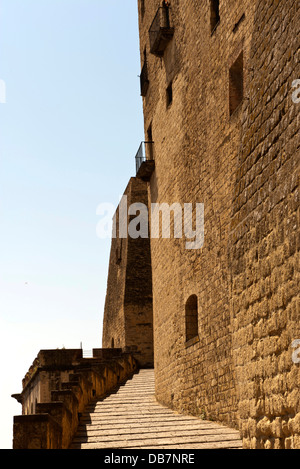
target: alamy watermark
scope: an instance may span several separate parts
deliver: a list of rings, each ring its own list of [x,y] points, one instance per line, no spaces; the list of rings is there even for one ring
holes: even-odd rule
[[[292,345],[291,345],[294,350],[292,354],[292,359],[293,363],[298,364],[300,363],[300,339],[295,339],[292,343]],[[293,103],[298,104],[300,103],[300,79],[295,79],[292,83],[292,88],[295,89],[292,94],[292,99]]]
[[[298,104],[300,103],[300,79],[297,79],[292,82],[292,88],[297,88],[293,91],[292,95],[292,99],[293,103]]]
[[[6,102],[6,84],[4,80],[0,79],[0,104],[5,104]]]
[[[204,203],[198,203],[194,204],[190,203],[174,203],[170,205],[166,203],[152,203],[150,209],[143,203],[134,203],[128,206],[127,196],[122,196],[118,208],[118,217],[116,217],[116,208],[113,204],[107,203],[100,204],[97,208],[97,215],[103,216],[98,223],[96,231],[99,238],[125,238],[129,237],[133,239],[142,238],[162,238],[167,239],[171,238],[173,230],[173,237],[178,239],[184,237],[186,240],[186,249],[199,249],[203,247],[204,241]],[[171,230],[171,222],[173,218],[173,229]]]
[[[300,339],[297,339],[292,342],[292,348],[296,350],[293,351],[292,358],[293,363],[298,364],[300,363]]]

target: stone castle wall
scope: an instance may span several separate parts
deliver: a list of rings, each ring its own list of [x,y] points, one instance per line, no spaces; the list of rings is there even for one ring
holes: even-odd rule
[[[178,410],[218,420],[230,425],[237,425],[237,412],[238,408],[232,352],[230,309],[230,279],[227,255],[232,201],[234,190],[234,178],[240,144],[241,126],[241,105],[230,117],[229,104],[229,69],[243,50],[245,89],[247,85],[254,12],[254,1],[232,2],[226,1],[220,3],[220,21],[215,30],[211,31],[209,2],[200,1],[186,2],[172,1],[170,7],[171,24],[174,28],[174,36],[168,45],[162,58],[150,54],[148,31],[160,2],[147,1],[144,16],[140,10],[140,43],[142,64],[146,52],[149,82],[149,88],[144,100],[145,135],[151,125],[154,144],[155,170],[150,182],[151,202],[162,203],[204,203],[205,235],[203,248],[199,250],[186,250],[185,239],[151,239],[151,251],[152,259],[156,393],[159,401]],[[191,295],[196,295],[198,303],[198,341],[186,341],[185,305]],[[168,105],[165,91],[172,82],[173,102]]]
[[[295,0],[239,1],[170,1],[169,14],[174,33],[159,58],[150,51],[149,30],[161,1],[138,0],[145,140],[153,141],[152,155],[156,166],[148,185],[149,204],[204,204],[204,245],[197,250],[187,249],[186,237],[166,239],[152,237],[144,270],[152,269],[153,329],[156,396],[159,402],[182,412],[221,422],[240,429],[245,448],[300,448],[299,363],[292,360],[292,344],[300,335],[298,250],[299,246],[299,104],[292,101],[292,81],[300,78],[299,57],[299,2]],[[143,350],[143,337],[136,334],[137,309],[133,307],[128,315],[132,335],[131,346],[136,339]],[[132,263],[128,270],[126,261],[123,270],[135,276],[137,271]],[[110,328],[118,328],[117,323],[111,315]],[[126,319],[127,313],[122,309],[122,317]],[[143,259],[138,270],[143,271]],[[141,292],[135,291],[136,301]]]
[[[185,249],[185,239],[151,239],[151,256],[152,260],[156,394],[159,401],[178,410],[217,420],[240,428],[246,448],[299,447],[299,364],[292,361],[292,342],[299,337],[299,273],[296,262],[299,249],[299,106],[292,101],[292,81],[300,77],[299,58],[299,3],[295,0],[219,2],[219,23],[212,26],[212,1],[181,2],[173,0],[169,8],[174,35],[160,58],[150,53],[148,31],[160,3],[156,1],[139,2],[141,66],[146,62],[149,84],[143,99],[145,136],[151,135],[154,142],[155,171],[150,182],[151,203],[204,203],[205,219],[205,237],[202,249],[195,251]],[[198,336],[191,341],[187,340],[187,306],[191,298],[197,296]],[[169,90],[172,86],[171,103]]]
[[[292,101],[292,82],[300,76],[299,54],[300,40],[300,16],[299,3],[293,0],[277,1],[268,0],[256,4],[250,57],[251,65],[251,76],[247,90],[248,98],[243,108],[241,145],[235,179],[229,256],[232,280],[231,304],[233,341],[233,353],[239,399],[238,412],[244,445],[251,448],[283,448],[300,447],[300,364],[292,361],[292,342],[300,337],[299,289],[299,203],[300,105]]]

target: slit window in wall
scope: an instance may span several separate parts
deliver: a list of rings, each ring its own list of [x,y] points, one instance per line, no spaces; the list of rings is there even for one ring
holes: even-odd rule
[[[122,257],[122,244],[123,240],[124,239],[120,238],[117,240],[116,255],[116,263],[119,264],[121,263]]]
[[[244,91],[244,78],[243,53],[242,51],[237,59],[231,67],[229,71],[229,103],[230,115],[232,115],[241,103],[243,99]]]
[[[153,141],[152,127],[152,123],[151,123],[148,128],[147,131],[147,137],[148,141]]]
[[[166,96],[167,106],[168,107],[170,106],[173,100],[173,92],[172,81],[167,88],[166,92]]]
[[[152,160],[154,159],[153,144],[153,143],[152,124],[151,122],[147,130],[147,137],[148,141],[147,148],[147,159]]]
[[[145,0],[141,0],[141,13],[143,19],[145,12]]]
[[[198,300],[196,295],[191,295],[188,299],[185,306],[185,314],[186,336],[186,342],[187,342],[196,337],[198,337]]]
[[[220,22],[220,12],[219,8],[220,4],[219,0],[210,0],[210,9],[211,21],[210,19],[211,25],[211,33],[213,33]]]
[[[145,97],[147,94],[147,93],[149,86],[148,70],[147,61],[147,57],[146,48],[144,51],[144,61],[141,72],[140,79],[141,96]]]

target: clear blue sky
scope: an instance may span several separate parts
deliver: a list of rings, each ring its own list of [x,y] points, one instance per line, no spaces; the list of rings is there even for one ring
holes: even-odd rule
[[[96,214],[98,205],[106,202],[116,204],[135,170],[134,157],[143,136],[142,104],[139,87],[140,65],[137,8],[137,0],[0,0],[0,79],[6,82],[6,104],[0,104],[0,336],[1,343],[0,424],[0,448],[11,448],[13,416],[21,413],[21,407],[10,395],[21,391],[21,381],[39,350],[45,348],[78,348],[82,341],[84,350],[101,346],[102,318],[105,296],[110,246],[110,240],[99,239],[95,231],[100,217]]]

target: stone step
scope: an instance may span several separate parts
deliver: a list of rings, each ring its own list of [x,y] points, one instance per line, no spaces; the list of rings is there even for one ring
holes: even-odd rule
[[[239,439],[224,435],[220,438],[214,435],[200,435],[185,437],[176,437],[169,436],[161,437],[158,435],[152,438],[138,438],[132,439],[128,438],[124,439],[120,436],[114,440],[109,438],[104,441],[100,441],[96,439],[92,439],[87,442],[80,440],[79,441],[75,439],[72,445],[73,449],[80,447],[82,449],[103,449],[107,448],[114,449],[137,448],[146,448],[146,447],[154,449],[159,446],[162,447],[168,447],[172,446],[176,448],[181,445],[186,449],[190,449],[191,445],[200,449],[204,447],[203,445],[209,444],[209,446],[217,448],[222,448],[235,446],[236,447],[241,447],[241,443]]]
[[[112,394],[91,404],[81,416],[79,427],[70,449],[103,449],[107,448],[114,449],[191,449],[242,448],[242,443],[238,431],[226,427],[210,421],[205,421],[193,416],[179,414],[159,404],[155,399],[154,370],[142,370]]]
[[[78,432],[85,431],[87,432],[91,430],[99,431],[105,431],[106,435],[110,431],[116,431],[119,435],[121,429],[123,434],[129,431],[142,431],[149,428],[149,419],[141,421],[137,419],[133,419],[132,422],[123,421],[119,422],[110,422],[86,424],[81,424],[78,428]],[[180,430],[191,429],[191,430],[198,429],[203,431],[207,430],[224,432],[228,432],[227,428],[220,427],[216,428],[215,426],[206,423],[200,424],[194,424],[187,420],[186,421],[177,419],[173,420],[163,421],[160,419],[155,420],[151,420],[152,425],[151,426],[151,431],[159,431],[171,429],[175,428]],[[127,423],[126,427],[123,423]]]
[[[210,429],[198,428],[200,427],[192,428],[179,428],[175,427],[167,427],[163,429],[159,427],[145,428],[140,428],[136,427],[133,429],[126,428],[121,435],[127,439],[135,439],[137,435],[144,437],[142,438],[173,437],[198,436],[199,429],[201,431],[201,436],[223,436],[224,434],[229,435],[231,439],[235,440],[239,438],[235,432],[229,433],[226,429],[218,430],[212,428]],[[103,430],[98,428],[98,429],[85,430],[83,429],[78,431],[77,436],[73,441],[81,440],[86,437],[92,441],[95,437],[97,441],[110,441],[112,437],[120,438],[120,432],[114,429],[103,432]]]

